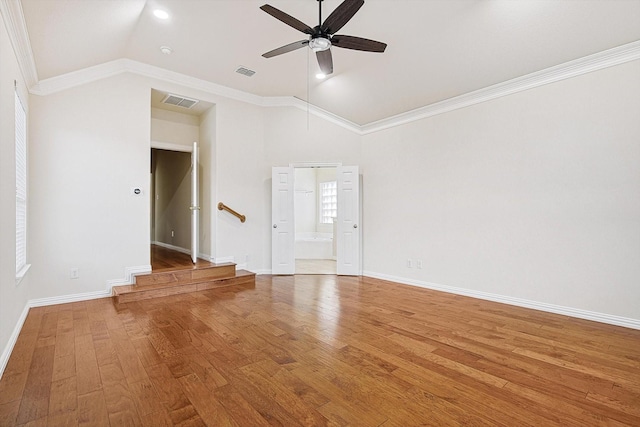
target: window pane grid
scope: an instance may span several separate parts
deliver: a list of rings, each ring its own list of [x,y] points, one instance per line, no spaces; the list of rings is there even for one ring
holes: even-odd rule
[[[337,216],[337,181],[331,181],[329,182],[324,182],[320,183],[321,206],[320,207],[320,223],[325,224],[330,224],[333,222],[333,218]]]

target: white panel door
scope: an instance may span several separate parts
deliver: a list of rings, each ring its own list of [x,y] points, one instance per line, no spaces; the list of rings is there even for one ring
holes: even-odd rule
[[[338,197],[337,230],[336,236],[337,242],[337,275],[360,275],[360,226],[359,222],[360,214],[359,180],[359,170],[358,166],[341,166],[337,168],[337,187]]]
[[[199,155],[197,142],[194,141],[191,158],[191,204],[190,208],[191,212],[191,258],[194,264],[196,263],[198,255],[199,233],[199,213],[200,209],[199,202],[199,176],[198,172],[199,166]]]
[[[291,275],[295,273],[295,255],[294,251],[295,237],[294,212],[294,169],[291,167],[272,167],[272,274],[283,275]]]

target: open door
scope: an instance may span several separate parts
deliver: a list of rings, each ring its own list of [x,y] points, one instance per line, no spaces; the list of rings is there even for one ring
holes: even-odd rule
[[[191,158],[191,204],[190,208],[191,212],[191,258],[194,265],[197,261],[199,246],[199,213],[200,209],[199,202],[199,176],[198,172],[199,158],[198,146],[197,142],[194,141]]]
[[[338,202],[336,243],[337,261],[336,269],[338,275],[360,275],[360,238],[361,234],[359,221],[360,215],[359,176],[359,170],[358,166],[341,166],[337,168],[337,182]]]
[[[295,273],[295,255],[294,251],[295,237],[294,212],[294,171],[293,167],[272,167],[272,274],[279,275],[291,275]]]

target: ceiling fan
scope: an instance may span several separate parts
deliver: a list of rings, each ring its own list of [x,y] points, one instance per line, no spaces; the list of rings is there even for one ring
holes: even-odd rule
[[[322,72],[326,75],[333,73],[333,62],[330,48],[333,46],[348,49],[383,53],[387,45],[384,43],[359,37],[335,34],[347,23],[364,4],[364,0],[345,0],[322,22],[322,0],[317,0],[319,4],[319,25],[313,28],[274,7],[266,4],[259,8],[288,25],[310,36],[308,39],[298,41],[278,48],[263,54],[266,59],[301,48],[308,45],[316,54],[319,66]]]

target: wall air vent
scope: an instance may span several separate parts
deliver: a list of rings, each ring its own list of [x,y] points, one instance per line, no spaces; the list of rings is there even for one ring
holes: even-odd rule
[[[198,100],[191,99],[176,95],[168,94],[162,101],[162,103],[181,107],[189,109],[199,102]]]
[[[252,77],[255,73],[255,71],[254,71],[242,66],[239,66],[235,71],[240,74],[244,75],[248,77]]]

